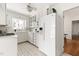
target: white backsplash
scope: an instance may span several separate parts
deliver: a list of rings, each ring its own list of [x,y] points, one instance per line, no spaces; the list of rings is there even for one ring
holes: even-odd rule
[[[2,30],[2,32],[7,32],[6,27],[7,26],[0,26],[0,30]]]
[[[10,33],[14,33],[14,30],[10,27],[4,26],[0,26],[0,30],[2,30],[2,32]]]

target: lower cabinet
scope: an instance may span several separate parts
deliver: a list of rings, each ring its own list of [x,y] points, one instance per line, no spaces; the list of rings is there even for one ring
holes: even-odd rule
[[[32,32],[28,32],[28,40],[31,44],[32,43],[34,42],[33,37],[33,33]]]
[[[36,37],[36,33],[32,32],[29,32],[28,35],[29,38],[28,41],[38,47],[37,42],[38,42]]]
[[[17,39],[18,43],[24,42],[27,41],[28,37],[27,39],[27,32],[23,31],[25,32],[19,31],[15,34],[17,34]]]
[[[7,36],[3,36],[1,37],[0,38],[0,56],[16,56],[17,54],[17,37]]]

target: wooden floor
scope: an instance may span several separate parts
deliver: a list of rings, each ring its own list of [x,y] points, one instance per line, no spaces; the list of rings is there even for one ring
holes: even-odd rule
[[[22,43],[18,45],[18,56],[45,56],[45,54],[40,51],[39,50],[38,48],[27,42],[23,43]]]
[[[67,39],[66,40],[68,41],[64,42],[64,52],[73,56],[79,56],[79,37],[74,37],[73,40]]]

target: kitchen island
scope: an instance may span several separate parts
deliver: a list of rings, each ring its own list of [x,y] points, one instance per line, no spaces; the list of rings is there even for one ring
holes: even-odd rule
[[[7,35],[3,36],[0,36],[0,56],[17,56],[17,35],[11,35],[5,36]]]

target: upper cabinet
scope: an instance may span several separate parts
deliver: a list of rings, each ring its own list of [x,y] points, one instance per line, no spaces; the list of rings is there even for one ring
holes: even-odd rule
[[[6,25],[6,4],[4,3],[0,3],[0,25]]]

